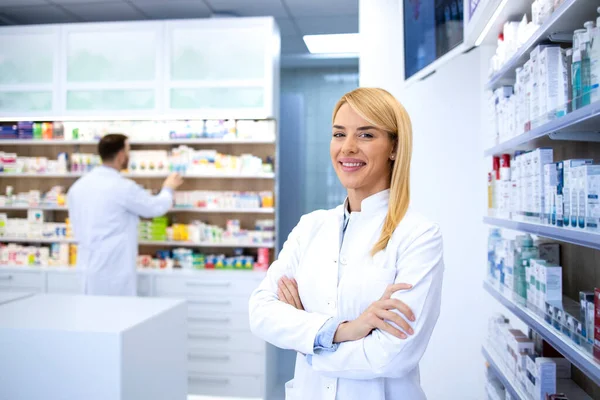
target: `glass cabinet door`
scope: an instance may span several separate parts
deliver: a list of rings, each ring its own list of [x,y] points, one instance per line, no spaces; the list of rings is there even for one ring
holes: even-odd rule
[[[219,27],[214,20],[188,22],[180,21],[167,23],[167,51],[168,57],[167,90],[167,109],[173,113],[183,113],[193,111],[206,116],[217,115],[240,115],[263,114],[270,100],[267,94],[272,86],[273,77],[268,73],[273,61],[269,46],[272,41],[267,24],[245,25],[241,24],[228,26],[225,20]]]
[[[55,27],[39,27],[7,27],[0,30],[0,115],[7,117],[15,117],[26,116],[33,113],[43,113],[48,116],[55,108],[55,93],[57,85],[57,61],[59,42],[59,29]]]
[[[158,106],[158,94],[160,90],[159,64],[161,23],[109,23],[69,27],[65,27],[66,55],[65,88],[65,107],[67,112],[101,112],[105,111],[128,112],[154,111]]]

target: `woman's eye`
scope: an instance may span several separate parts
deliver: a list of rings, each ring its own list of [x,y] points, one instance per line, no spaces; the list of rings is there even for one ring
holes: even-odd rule
[[[342,132],[334,132],[333,135],[333,137],[338,137],[336,138],[343,137],[346,135]]]
[[[362,133],[360,135],[361,138],[373,138],[374,136],[373,134],[366,132]]]

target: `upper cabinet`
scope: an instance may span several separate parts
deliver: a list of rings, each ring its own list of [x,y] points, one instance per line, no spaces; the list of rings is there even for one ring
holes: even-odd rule
[[[0,28],[0,118],[49,117],[64,118],[116,116],[154,119],[157,115],[181,118],[263,118],[276,116],[274,103],[279,64],[279,34],[272,18],[238,18],[230,19],[179,20],[156,22],[99,23]]]
[[[272,20],[263,18],[250,19],[222,19],[167,22],[166,46],[168,59],[167,70],[167,113],[189,113],[192,109],[203,115],[214,115],[218,117],[224,112],[237,115],[254,115],[273,116],[271,92],[274,84],[273,59],[273,49],[277,39],[274,35],[274,26]]]
[[[59,42],[59,28],[55,26],[7,27],[0,29],[0,114],[7,114],[16,113],[22,115],[51,115],[58,107],[55,89],[58,84]]]
[[[160,61],[163,23],[142,23],[108,23],[65,25],[63,29],[63,37],[66,61],[64,70],[64,110],[70,115],[77,113],[96,115],[107,112],[132,115],[159,111],[159,99],[161,91]]]

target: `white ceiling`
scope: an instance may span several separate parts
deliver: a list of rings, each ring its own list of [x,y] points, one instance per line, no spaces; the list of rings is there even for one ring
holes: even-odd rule
[[[0,0],[0,25],[11,25],[57,23],[111,21],[189,18],[205,18],[217,13],[230,13],[235,16],[272,16],[276,18],[282,37],[282,54],[302,54],[308,52],[301,36],[308,34],[347,33],[358,33],[358,0]]]

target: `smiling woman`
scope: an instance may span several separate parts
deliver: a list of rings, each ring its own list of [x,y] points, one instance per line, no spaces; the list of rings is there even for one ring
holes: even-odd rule
[[[286,400],[324,398],[359,399],[426,399],[419,382],[419,364],[439,315],[443,272],[442,239],[438,226],[409,209],[409,183],[412,148],[412,130],[409,117],[400,103],[389,93],[381,89],[359,88],[343,96],[334,109],[330,150],[333,166],[348,195],[345,203],[332,210],[321,210],[305,215],[291,233],[276,261],[272,264],[265,279],[250,298],[250,324],[254,333],[275,346],[298,351],[294,379],[286,384]]]

